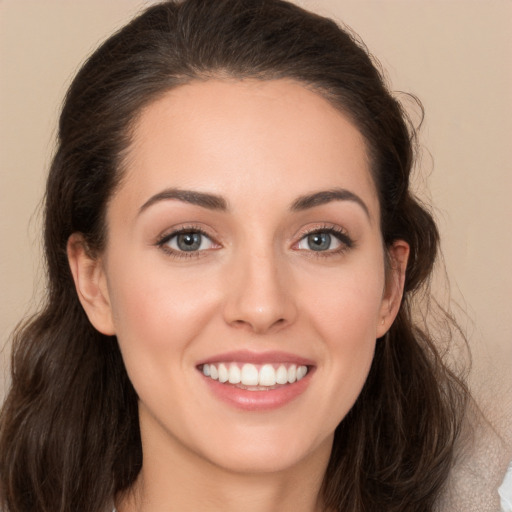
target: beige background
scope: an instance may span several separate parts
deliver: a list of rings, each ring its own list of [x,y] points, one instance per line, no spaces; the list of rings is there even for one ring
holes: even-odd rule
[[[421,139],[424,149],[422,166],[442,232],[445,261],[452,288],[452,296],[467,314],[460,317],[468,332],[474,356],[473,389],[493,419],[504,425],[505,414],[512,418],[512,270],[512,2],[507,0],[304,0],[297,3],[343,21],[357,32],[386,69],[393,89],[415,93],[423,102],[427,113]],[[40,262],[40,227],[38,209],[47,167],[52,152],[58,108],[69,81],[86,55],[102,40],[139,10],[152,2],[139,0],[0,0],[0,343],[6,345],[9,333],[21,317],[34,306],[38,291],[44,287]],[[4,376],[0,381],[0,399],[8,379]],[[7,357],[8,346],[1,357]]]

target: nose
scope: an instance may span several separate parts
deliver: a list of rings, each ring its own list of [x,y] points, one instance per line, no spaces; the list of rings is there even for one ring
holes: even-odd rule
[[[235,264],[230,268],[228,278],[228,292],[224,308],[224,317],[226,322],[233,327],[245,329],[256,334],[262,334],[279,331],[295,321],[297,314],[297,310],[293,288],[293,284],[285,265],[269,250],[264,254],[256,254],[241,256]]]

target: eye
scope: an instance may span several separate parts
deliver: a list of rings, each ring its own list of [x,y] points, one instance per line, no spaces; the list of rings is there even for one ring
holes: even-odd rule
[[[323,251],[334,250],[340,247],[341,243],[339,240],[327,232],[316,232],[307,235],[300,240],[298,245],[298,249],[302,250]]]
[[[328,227],[330,228],[317,229],[307,234],[301,238],[296,247],[300,250],[305,250],[317,252],[323,252],[336,253],[341,252],[353,246],[353,241],[348,235],[338,228]]]
[[[319,232],[317,233],[309,234],[300,241],[298,245],[298,249],[306,249],[316,251],[325,251],[335,249],[340,245],[340,241],[332,237],[331,234],[324,232]]]
[[[189,229],[185,230],[181,230],[164,236],[158,243],[158,245],[168,252],[175,254],[178,253],[193,253],[214,248],[216,246],[212,240],[204,233],[202,231]]]

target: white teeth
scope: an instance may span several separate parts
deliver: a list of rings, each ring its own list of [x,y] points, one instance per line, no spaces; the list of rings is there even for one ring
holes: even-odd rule
[[[256,367],[252,364],[244,364],[241,371],[241,383],[247,386],[253,386],[258,385],[259,379],[259,373]]]
[[[219,382],[223,383],[228,381],[229,375],[228,376],[228,371],[225,365],[221,363],[218,368],[218,374]]]
[[[297,372],[296,376],[298,382],[300,380],[306,375],[307,371],[307,367],[305,366],[299,366],[297,369]]]
[[[272,387],[278,385],[291,384],[302,379],[308,372],[307,366],[303,365],[298,366],[294,364],[288,366],[281,364],[276,368],[271,364],[265,364],[259,367],[249,363],[244,364],[240,369],[240,364],[234,363],[229,364],[223,363],[214,364],[203,364],[202,371],[204,375],[222,383],[238,384],[240,383],[245,386],[249,386]]]
[[[280,365],[276,373],[276,383],[279,384],[286,384],[288,381],[288,373],[286,368],[284,365]]]
[[[291,365],[288,370],[288,382],[290,383],[294,383],[296,380],[296,375],[297,369],[296,365]]]
[[[241,382],[241,372],[239,367],[235,364],[231,364],[229,370],[229,380],[228,378],[229,383],[233,384],[237,384]]]
[[[259,385],[264,386],[274,386],[276,383],[276,378],[275,371],[272,365],[266,364],[260,369],[259,376]]]

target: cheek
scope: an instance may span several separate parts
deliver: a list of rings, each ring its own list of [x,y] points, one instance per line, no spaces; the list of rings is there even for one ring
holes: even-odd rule
[[[358,373],[359,367],[364,374],[371,362],[376,339],[376,330],[378,322],[380,305],[379,295],[371,293],[355,283],[354,286],[349,286],[345,281],[343,290],[335,291],[325,298],[311,314],[315,316],[314,324],[326,344],[334,364],[341,365],[349,373]]]
[[[311,290],[303,304],[315,326],[326,334],[327,339],[335,339],[351,341],[356,345],[365,338],[375,340],[376,328],[380,319],[384,287],[384,270],[382,262],[373,257],[366,265],[363,259],[362,264],[341,266],[339,269],[310,277],[304,284],[304,288]]]
[[[384,271],[378,265],[360,267],[351,267],[330,273],[329,279],[322,280],[319,276],[307,284],[311,291],[309,300],[304,301],[302,308],[308,323],[313,328],[318,339],[322,340],[325,357],[325,365],[319,370],[329,382],[321,399],[326,410],[336,411],[333,416],[333,428],[347,414],[357,398],[366,380],[373,358],[376,341],[376,332],[379,324],[384,283]]]
[[[116,267],[109,282],[110,297],[116,332],[127,367],[132,359],[138,366],[140,361],[154,359],[162,366],[167,361],[174,364],[184,348],[196,337],[212,315],[217,298],[212,287],[205,286],[205,280],[192,271],[186,274],[167,271],[152,264],[129,268]],[[163,357],[168,353],[173,354],[173,359]]]

